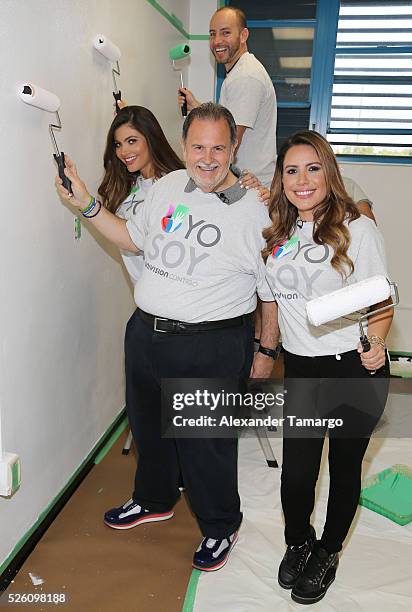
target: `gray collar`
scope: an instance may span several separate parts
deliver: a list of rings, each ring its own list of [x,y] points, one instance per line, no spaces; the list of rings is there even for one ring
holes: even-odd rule
[[[212,192],[223,202],[228,205],[233,204],[239,201],[248,192],[245,188],[240,186],[239,181],[237,181],[234,185],[230,187],[223,191],[216,192]],[[196,183],[190,178],[184,190],[185,193],[192,193],[197,187]]]

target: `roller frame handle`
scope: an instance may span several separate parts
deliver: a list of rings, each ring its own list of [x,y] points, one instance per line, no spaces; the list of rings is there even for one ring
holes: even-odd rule
[[[65,164],[64,154],[61,150],[60,155],[54,154],[53,155],[54,158],[57,164],[59,177],[60,177],[63,183],[63,186],[71,193],[73,193],[72,189],[72,185],[70,179],[66,176],[64,172]]]
[[[113,92],[113,96],[115,100],[116,113],[119,113],[121,109],[119,108],[118,103],[122,98],[121,97],[121,91],[117,91],[119,92]]]
[[[185,100],[181,108],[181,112],[183,117],[187,117],[188,111],[187,104],[186,95],[181,92],[181,94],[184,98]]]
[[[366,335],[362,335],[360,338],[360,342],[361,342],[363,348],[363,352],[367,352],[370,351],[371,347],[370,343],[367,336]]]

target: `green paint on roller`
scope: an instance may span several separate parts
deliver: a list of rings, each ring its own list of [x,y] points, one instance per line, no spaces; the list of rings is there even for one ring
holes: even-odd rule
[[[169,56],[171,60],[179,60],[184,58],[190,55],[191,51],[190,46],[186,43],[182,44],[180,44],[172,48],[169,52]]]

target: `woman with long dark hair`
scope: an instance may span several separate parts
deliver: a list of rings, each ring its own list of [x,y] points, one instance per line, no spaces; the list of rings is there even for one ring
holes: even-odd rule
[[[355,316],[343,317],[315,328],[307,321],[306,308],[307,301],[377,274],[387,275],[382,237],[373,221],[361,215],[345,190],[335,156],[328,142],[316,132],[304,131],[294,135],[284,144],[278,156],[269,205],[272,225],[263,232],[267,245],[264,251],[268,280],[278,304],[280,329],[285,358],[285,412],[281,498],[284,515],[287,550],[279,568],[278,581],[281,587],[292,590],[292,599],[299,603],[310,604],[321,600],[334,579],[341,549],[355,515],[360,493],[362,460],[372,432],[384,410],[388,389],[389,367],[385,342],[392,320],[392,310],[370,316],[368,322],[369,352],[364,352],[359,342],[359,328]],[[329,464],[330,484],[326,521],[319,541],[309,520],[314,507],[316,482],[318,477],[325,433],[329,435]],[[309,417],[300,428],[297,417]],[[342,425],[334,427],[337,417],[342,419]],[[370,310],[376,310],[383,304],[374,304]],[[320,419],[326,415],[335,419]]]
[[[104,157],[105,174],[98,191],[102,199],[102,203],[107,209],[121,218],[128,220],[136,213],[137,208],[144,200],[149,189],[157,179],[170,172],[184,168],[184,164],[175,153],[166,138],[159,123],[151,111],[141,106],[126,106],[115,117],[108,132]],[[133,284],[137,282],[143,263],[143,256],[122,251],[122,257]]]

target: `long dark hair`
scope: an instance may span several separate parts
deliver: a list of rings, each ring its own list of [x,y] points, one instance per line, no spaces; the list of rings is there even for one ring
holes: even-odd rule
[[[277,158],[275,173],[271,187],[271,194],[268,209],[273,224],[262,233],[267,243],[266,248],[261,252],[265,261],[276,245],[290,238],[295,230],[298,213],[297,209],[287,198],[283,189],[283,171],[285,156],[292,147],[299,145],[309,145],[316,151],[322,166],[325,178],[327,194],[325,200],[318,205],[314,212],[314,224],[313,239],[316,244],[326,244],[332,247],[334,254],[331,260],[331,266],[343,276],[347,276],[347,269],[351,274],[354,269],[353,261],[346,255],[350,244],[350,233],[344,223],[359,218],[360,214],[352,199],[347,194],[333,150],[325,138],[316,132],[307,130],[295,134],[284,143]]]
[[[107,209],[114,213],[129,194],[136,176],[128,171],[125,165],[116,156],[114,133],[121,126],[127,124],[138,131],[145,137],[154,169],[154,178],[158,178],[172,171],[181,169],[185,167],[168,142],[158,121],[151,111],[141,106],[126,106],[117,114],[110,127],[107,137],[104,159],[105,174],[98,191],[102,198],[103,204]]]

